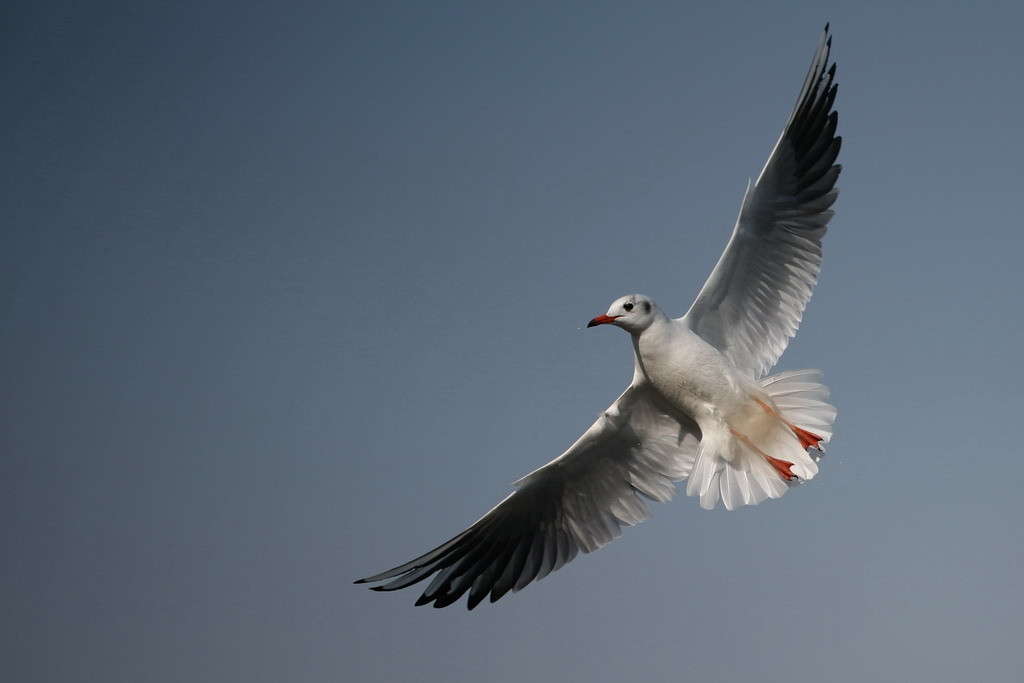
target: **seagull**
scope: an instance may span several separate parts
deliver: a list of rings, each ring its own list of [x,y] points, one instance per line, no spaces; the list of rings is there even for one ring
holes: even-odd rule
[[[839,190],[834,186],[842,168],[835,163],[842,143],[837,134],[835,64],[828,65],[832,38],[826,25],[794,109],[758,180],[747,189],[729,244],[686,315],[671,320],[650,297],[637,293],[621,297],[586,327],[613,325],[631,334],[635,360],[633,380],[623,393],[565,453],[514,483],[517,489],[467,529],[435,549],[411,561],[355,583],[380,583],[373,590],[394,592],[433,577],[415,605],[449,606],[468,592],[467,608],[474,609],[486,596],[492,603],[559,569],[582,552],[590,554],[651,515],[645,499],[666,503],[676,492],[676,483],[686,479],[685,494],[699,498],[700,507],[711,510],[720,502],[729,510],[780,497],[796,484],[813,478],[836,416],[819,370],[797,370],[767,375],[796,331],[820,270],[823,240]]]

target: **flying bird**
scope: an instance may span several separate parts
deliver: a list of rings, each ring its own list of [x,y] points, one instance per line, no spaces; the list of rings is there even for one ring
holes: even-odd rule
[[[838,192],[840,138],[837,134],[835,64],[828,66],[832,38],[826,25],[794,109],[758,180],[747,189],[729,244],[686,315],[671,320],[651,298],[637,293],[621,297],[587,326],[616,325],[631,334],[635,360],[634,377],[624,392],[564,454],[515,482],[516,490],[462,533],[421,557],[356,583],[386,582],[373,590],[394,591],[433,577],[416,604],[446,607],[467,593],[469,610],[488,597],[492,602],[550,574],[583,552],[595,551],[650,515],[645,498],[664,503],[676,493],[675,483],[686,479],[686,495],[698,497],[701,508],[713,509],[720,501],[728,510],[782,496],[789,488],[816,475],[823,444],[831,438],[835,413],[818,370],[797,370],[766,376],[795,333],[818,276],[822,257],[821,244]]]

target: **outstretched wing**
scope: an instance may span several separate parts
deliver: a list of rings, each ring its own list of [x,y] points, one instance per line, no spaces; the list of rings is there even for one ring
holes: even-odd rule
[[[436,575],[416,603],[446,607],[469,591],[468,606],[470,610],[488,595],[493,603],[510,590],[517,591],[568,563],[581,551],[589,553],[620,536],[623,529],[645,520],[651,514],[642,496],[664,503],[677,492],[672,482],[685,478],[691,469],[699,441],[699,429],[688,417],[660,404],[649,386],[633,383],[572,447],[559,457],[515,483],[519,488],[465,531],[434,550],[410,562],[356,583],[390,581],[373,589],[387,591],[402,589]]]
[[[828,68],[831,39],[826,26],[795,108],[773,152],[755,184],[748,189],[729,244],[688,313],[682,319],[697,334],[724,353],[737,367],[760,379],[775,363],[796,331],[818,275],[822,256],[821,241],[833,213],[830,208],[839,193],[835,186],[841,167],[835,163],[842,141],[835,134],[838,116],[832,109],[837,89],[834,64]]]

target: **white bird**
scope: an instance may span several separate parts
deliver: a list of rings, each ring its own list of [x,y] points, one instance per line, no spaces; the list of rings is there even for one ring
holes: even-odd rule
[[[404,588],[435,575],[416,604],[450,605],[467,592],[470,610],[488,595],[491,602],[538,580],[572,560],[579,551],[590,553],[621,535],[622,530],[649,517],[644,497],[663,503],[675,494],[674,482],[688,478],[685,492],[709,510],[720,500],[728,510],[780,497],[794,484],[815,477],[821,444],[830,439],[836,410],[825,401],[829,395],[818,370],[797,370],[765,377],[796,331],[820,270],[822,241],[839,190],[834,187],[841,168],[835,163],[842,141],[837,135],[835,66],[828,67],[831,39],[826,25],[796,105],[781,136],[755,184],[747,190],[729,244],[689,311],[682,318],[670,319],[649,297],[637,294],[622,297],[587,326],[611,324],[631,333],[635,355],[635,372],[630,386],[564,454],[516,482],[516,490],[461,534],[423,556],[357,583],[389,581],[373,588],[385,592]]]

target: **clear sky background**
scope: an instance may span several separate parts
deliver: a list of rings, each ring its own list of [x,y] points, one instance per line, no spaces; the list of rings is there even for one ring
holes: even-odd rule
[[[9,681],[720,681],[1015,680],[1024,666],[1024,450],[1021,443],[1022,256],[1024,3],[821,3],[481,2],[217,3],[8,2],[0,12],[0,304],[0,678]],[[351,581],[411,559],[459,532],[509,492],[509,483],[562,452],[625,387],[633,370],[628,335],[584,324],[622,293],[647,292],[674,316],[685,312],[725,245],[748,179],[759,171],[788,116],[826,20],[833,26],[844,171],[819,286],[780,368],[822,367],[839,411],[835,436],[817,479],[755,509],[705,512],[682,494],[617,541],[492,606],[415,609],[416,590],[376,594]]]

